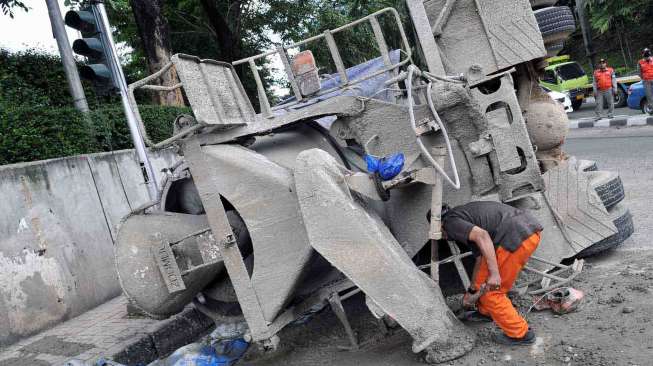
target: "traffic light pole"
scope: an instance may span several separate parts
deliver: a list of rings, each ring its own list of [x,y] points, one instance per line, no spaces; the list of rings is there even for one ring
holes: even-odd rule
[[[77,66],[70,45],[63,20],[57,0],[46,0],[46,4],[48,8],[49,15],[54,35],[57,42],[60,55],[73,100],[75,108],[84,113],[88,112],[89,108],[87,102],[78,72]]]
[[[125,76],[120,65],[119,59],[111,32],[111,28],[103,1],[95,0],[92,4],[93,13],[97,21],[97,25],[104,39],[105,48],[107,53],[106,57],[111,69],[115,84],[118,88],[120,92],[123,107],[127,120],[134,146],[138,156],[144,176],[150,199],[154,201],[158,199],[158,186],[152,165],[149,159],[144,141],[134,112],[128,98],[128,89]]]

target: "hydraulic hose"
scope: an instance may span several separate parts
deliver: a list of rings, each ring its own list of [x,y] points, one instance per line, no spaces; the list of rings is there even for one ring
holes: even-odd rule
[[[423,155],[444,178],[446,182],[457,190],[460,189],[460,181],[454,157],[451,143],[445,126],[436,110],[431,95],[432,83],[430,80],[427,89],[427,97],[429,108],[441,130],[446,144],[449,162],[454,174],[454,179],[451,179],[440,165],[435,160],[422,141],[417,129],[414,112],[413,87],[413,75],[415,71],[415,67],[411,65],[408,69],[408,73],[406,81],[408,109],[411,126],[417,135],[416,142]]]

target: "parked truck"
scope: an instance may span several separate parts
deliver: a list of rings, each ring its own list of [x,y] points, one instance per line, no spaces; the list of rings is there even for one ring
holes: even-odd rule
[[[528,0],[406,0],[406,25],[398,9],[386,8],[347,25],[230,64],[179,54],[162,70],[130,86],[132,97],[135,89],[165,90],[181,87],[194,113],[175,120],[175,136],[158,144],[147,140],[153,150],[172,146],[179,151],[180,161],[169,169],[158,200],[124,218],[116,244],[116,264],[123,289],[130,301],[152,317],[165,318],[179,312],[190,303],[218,322],[244,318],[249,328],[246,338],[267,351],[277,348],[279,330],[327,303],[342,322],[354,347],[358,342],[341,304],[343,300],[361,292],[371,313],[384,324],[399,324],[413,339],[412,351],[424,353],[426,362],[437,363],[460,357],[472,348],[476,338],[449,310],[442,294],[461,290],[469,269],[467,249],[441,240],[440,211],[443,202],[453,206],[475,200],[496,200],[530,211],[546,227],[536,255],[546,262],[528,264],[546,271],[560,261],[589,256],[620,245],[632,232],[632,217],[623,203],[623,186],[618,174],[598,170],[596,163],[568,156],[562,149],[568,127],[567,115],[538,86],[548,52]],[[378,58],[350,68],[344,66],[335,34],[371,26],[379,53]],[[271,106],[257,65],[267,56],[281,59],[293,97],[279,105]],[[323,79],[310,49],[329,49],[336,73]],[[257,110],[245,92],[234,66],[243,65],[257,83]],[[181,84],[166,88],[151,84],[173,67]],[[392,21],[402,45],[392,50],[387,41],[387,24]],[[369,161],[392,162],[394,172],[381,174]],[[414,29],[415,39],[408,39],[406,27]],[[290,49],[302,51],[289,56]]]
[[[574,110],[578,110],[586,99],[594,94],[593,89],[592,80],[584,70],[581,65],[574,61],[567,55],[553,57],[546,60],[550,65],[546,67],[540,81],[542,86],[552,90],[568,94],[572,102],[572,106]],[[628,91],[629,87],[641,80],[639,76],[635,75],[617,77],[617,93],[615,96],[615,107],[623,107],[627,105]]]

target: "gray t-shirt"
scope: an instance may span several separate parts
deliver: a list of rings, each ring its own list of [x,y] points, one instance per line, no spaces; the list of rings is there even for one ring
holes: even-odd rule
[[[496,247],[500,246],[512,253],[519,248],[523,241],[535,233],[543,230],[541,224],[528,212],[502,203],[487,201],[472,202],[454,208],[448,211],[443,218],[443,227],[448,239],[467,246],[471,249],[475,256],[479,256],[480,252],[477,246],[469,241],[469,234],[473,227],[477,226],[487,231]]]

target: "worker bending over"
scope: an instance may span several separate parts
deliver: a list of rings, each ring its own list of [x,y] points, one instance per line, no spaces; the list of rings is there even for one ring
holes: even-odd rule
[[[451,209],[444,208],[442,215],[443,230],[446,239],[468,246],[472,251],[476,259],[472,277],[472,283],[464,297],[471,297],[485,285],[485,291],[478,299],[477,307],[480,314],[491,317],[504,333],[497,337],[498,342],[510,345],[529,344],[534,342],[534,334],[526,321],[513,306],[507,295],[522,269],[538,246],[543,228],[537,220],[527,212],[498,202],[473,202]]]

